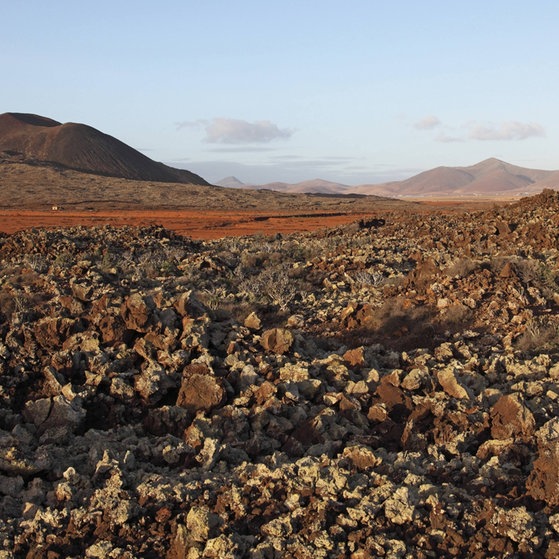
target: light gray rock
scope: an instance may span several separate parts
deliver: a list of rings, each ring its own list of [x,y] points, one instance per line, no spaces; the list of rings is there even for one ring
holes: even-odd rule
[[[384,510],[386,518],[395,524],[400,525],[406,524],[412,522],[414,518],[415,506],[410,500],[410,493],[408,487],[402,486],[396,489],[390,498],[385,501],[384,506]]]
[[[209,508],[205,506],[200,506],[196,505],[191,508],[188,513],[186,519],[186,526],[189,532],[189,537],[196,542],[205,542],[215,534],[215,529],[219,526],[220,522],[219,516],[211,512]]]

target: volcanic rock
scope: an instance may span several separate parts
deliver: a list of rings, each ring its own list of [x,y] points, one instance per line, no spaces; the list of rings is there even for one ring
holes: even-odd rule
[[[294,341],[293,334],[288,330],[284,328],[273,328],[263,332],[261,339],[261,346],[267,351],[281,355],[289,351]]]
[[[27,402],[22,416],[29,422],[34,424],[37,428],[40,434],[51,429],[62,428],[71,432],[78,428],[85,417],[86,413],[82,407],[78,398],[69,403],[64,396],[60,395],[52,398],[44,398]]]
[[[394,212],[382,228],[341,227],[317,233],[265,238],[237,238],[195,243],[159,228],[73,228],[23,231],[0,237],[0,546],[12,557],[309,557],[556,557],[559,538],[559,367],[557,300],[559,281],[559,194],[549,193],[475,213],[452,210]],[[267,291],[286,287],[273,279],[282,275],[290,280],[289,308],[280,308]],[[261,268],[275,272],[261,279]]]
[[[536,433],[538,452],[537,458],[534,462],[533,469],[526,483],[526,488],[529,494],[534,498],[543,501],[552,506],[559,505],[559,419],[554,418],[543,425]]]
[[[445,392],[450,396],[455,398],[462,399],[468,397],[468,393],[464,387],[460,385],[453,370],[447,368],[437,372],[437,379]]]
[[[534,433],[535,425],[535,420],[533,415],[529,409],[521,402],[519,395],[515,394],[502,396],[492,408],[490,413],[492,422],[491,429],[491,434],[493,438],[498,439],[519,438],[527,441],[531,439]]]
[[[182,381],[176,403],[177,406],[183,407],[192,412],[203,411],[208,411],[222,404],[225,398],[225,392],[219,380],[205,364],[191,364],[186,367],[183,373]]]
[[[121,315],[127,328],[133,330],[140,332],[146,332],[149,319],[154,307],[153,302],[146,299],[138,293],[134,293],[127,297],[121,307]]]
[[[261,327],[261,321],[257,314],[254,312],[252,312],[245,318],[244,325],[248,328],[252,330],[259,330]]]

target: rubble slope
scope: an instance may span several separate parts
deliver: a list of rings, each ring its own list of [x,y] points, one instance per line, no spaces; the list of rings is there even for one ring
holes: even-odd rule
[[[559,194],[548,191],[510,206],[461,215],[400,213],[385,221],[372,219],[318,233],[194,242],[159,227],[38,229],[0,236],[0,541],[1,557],[225,558],[516,557],[556,557],[559,551],[559,407],[558,280]]]

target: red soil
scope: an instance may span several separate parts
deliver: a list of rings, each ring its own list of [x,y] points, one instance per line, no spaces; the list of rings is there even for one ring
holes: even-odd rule
[[[75,226],[79,225],[94,226],[112,225],[116,226],[129,225],[134,226],[161,225],[182,235],[197,239],[211,239],[229,236],[238,236],[256,234],[272,235],[278,233],[287,233],[307,231],[350,223],[359,219],[369,217],[371,213],[337,213],[315,212],[290,213],[243,211],[233,211],[229,212],[186,210],[168,210],[136,211],[125,210],[113,211],[80,211],[64,210],[56,211],[0,210],[0,232],[11,233],[25,228],[39,227]]]

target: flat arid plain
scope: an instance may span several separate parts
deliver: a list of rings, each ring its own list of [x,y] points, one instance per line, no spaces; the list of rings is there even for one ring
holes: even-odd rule
[[[77,225],[140,225],[159,224],[182,234],[197,238],[212,238],[230,235],[302,231],[350,222],[379,211],[387,211],[405,204],[390,199],[355,195],[337,196],[314,194],[284,194],[272,191],[238,190],[214,186],[156,182],[104,176],[48,165],[33,165],[8,158],[4,163],[0,180],[2,199],[0,203],[1,230],[5,232],[36,226]]]
[[[209,239],[232,235],[287,233],[309,231],[331,226],[335,226],[373,217],[397,216],[411,211],[417,213],[470,211],[512,201],[519,198],[518,194],[491,196],[445,196],[437,198],[398,200],[392,198],[359,194],[285,193],[270,190],[234,189],[215,186],[143,181],[86,173],[53,165],[36,165],[4,157],[0,179],[0,231],[8,233],[31,227],[126,225],[161,225],[180,234],[199,239]]]
[[[62,124],[32,115],[7,116],[0,173],[0,519],[0,558],[17,558],[311,558],[558,557],[559,548],[559,195],[553,188],[525,197],[410,201],[359,195],[295,194],[228,188],[186,182],[118,177],[56,161],[53,139],[63,137]],[[113,154],[123,172],[175,173],[137,157],[120,146]],[[93,147],[119,145],[87,128]],[[47,162],[36,159],[50,149]]]

